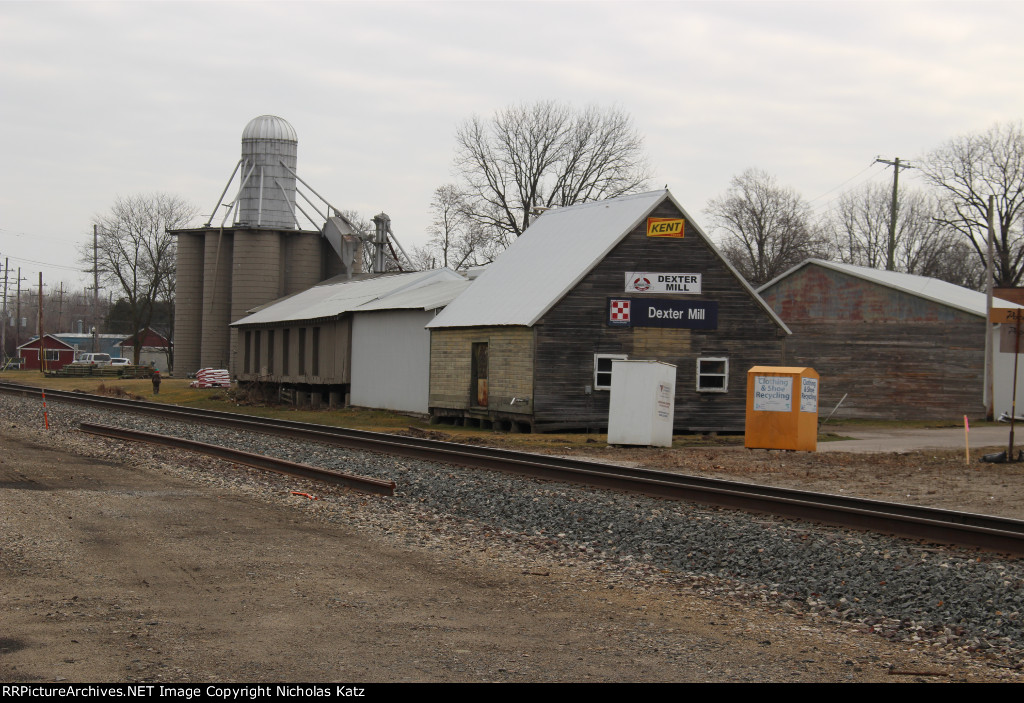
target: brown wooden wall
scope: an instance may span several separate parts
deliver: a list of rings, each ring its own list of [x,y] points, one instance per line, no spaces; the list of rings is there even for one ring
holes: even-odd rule
[[[239,380],[294,384],[335,385],[348,384],[351,379],[351,316],[339,319],[316,322],[288,323],[238,328],[239,352],[237,376]],[[305,329],[304,361],[301,365],[299,357],[301,332]],[[314,374],[314,336],[319,337],[316,353],[317,368]],[[287,328],[288,344],[283,343]],[[248,346],[248,365],[246,369],[246,350]],[[272,331],[273,353],[270,349]]]
[[[814,367],[821,376],[819,408],[824,417],[848,394],[834,417],[905,420],[924,419],[955,419],[965,414],[975,416],[983,414],[985,320],[981,317],[820,266],[807,265],[762,293],[794,333],[787,343],[787,362],[793,365]]]
[[[743,430],[745,412],[746,370],[755,365],[782,365],[786,334],[688,223],[684,239],[646,237],[646,222],[634,229],[577,285],[536,324],[534,423],[538,429],[587,426],[606,427],[610,391],[585,391],[593,384],[594,354],[626,354],[631,359],[661,361],[677,365],[675,429],[680,430]],[[607,318],[608,297],[659,298],[719,301],[717,330],[628,327],[608,327]],[[699,273],[703,275],[702,295],[624,294],[624,274],[628,271]],[[699,357],[728,357],[729,375],[727,393],[698,393],[696,389],[696,362]],[[651,213],[652,217],[682,217],[681,213],[668,201]]]

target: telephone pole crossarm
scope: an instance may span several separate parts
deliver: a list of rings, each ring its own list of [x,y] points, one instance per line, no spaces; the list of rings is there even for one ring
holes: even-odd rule
[[[887,254],[886,270],[894,271],[895,269],[896,230],[898,203],[898,179],[900,168],[907,169],[915,167],[908,163],[902,163],[900,158],[896,157],[894,161],[891,161],[880,158],[876,158],[875,162],[890,165],[894,167],[892,198],[890,216],[890,227]]]

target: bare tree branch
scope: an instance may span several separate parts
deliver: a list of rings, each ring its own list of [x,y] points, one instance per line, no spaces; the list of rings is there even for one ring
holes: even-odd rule
[[[199,211],[197,207],[174,196],[157,193],[117,198],[109,213],[95,216],[94,221],[98,228],[97,265],[100,281],[115,289],[117,297],[126,301],[135,334],[151,325],[155,303],[160,300],[169,301],[172,297],[176,263],[176,240],[166,230],[186,227]],[[91,268],[93,261],[93,249],[90,242],[81,247],[81,260]],[[136,344],[134,363],[138,364],[142,345]]]
[[[492,234],[492,238],[511,242],[529,226],[535,207],[565,206],[642,191],[650,176],[641,138],[634,129],[630,117],[617,109],[602,109],[592,105],[579,114],[566,105],[549,100],[530,105],[522,104],[499,110],[489,122],[475,116],[462,124],[456,132],[456,169],[462,177],[466,216]]]
[[[995,196],[996,221],[995,244],[996,255],[995,272],[996,284],[1002,286],[1018,286],[1023,275],[1024,239],[1020,231],[1024,209],[1024,122],[997,124],[984,133],[956,137],[929,154],[922,163],[921,172],[940,194],[941,211],[937,216],[937,221],[966,237],[983,266],[987,256],[988,200],[990,195]]]
[[[722,254],[753,284],[760,284],[768,281],[806,258],[827,256],[827,249],[822,236],[813,228],[810,207],[794,190],[780,186],[770,174],[758,169],[749,169],[734,178],[724,196],[710,200],[704,211],[711,217],[714,229],[723,234]]]
[[[897,271],[941,279],[963,286],[974,288],[980,285],[982,270],[972,253],[970,245],[955,229],[939,221],[941,207],[935,195],[904,188],[898,191],[895,262]],[[891,189],[885,184],[870,183],[842,194],[824,226],[829,236],[835,257],[845,263],[880,269],[886,266],[891,213]]]

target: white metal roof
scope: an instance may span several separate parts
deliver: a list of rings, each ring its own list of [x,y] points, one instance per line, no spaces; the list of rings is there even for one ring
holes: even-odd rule
[[[536,219],[525,232],[476,279],[465,293],[455,300],[429,324],[428,328],[497,325],[532,325],[565,294],[668,194],[663,190],[550,210]]]
[[[417,307],[409,302],[416,299],[413,293],[437,283],[466,281],[460,275],[449,269],[437,269],[429,271],[406,273],[386,274],[358,280],[345,280],[318,285],[299,293],[274,302],[233,323],[232,326],[298,321],[335,317],[344,313],[357,311],[364,305],[376,305],[372,309],[389,309],[388,297],[407,294],[396,307]],[[431,305],[440,293],[437,289],[422,296],[422,306]]]
[[[843,273],[981,317],[987,317],[987,298],[986,294],[938,279],[893,271],[888,271],[817,259],[807,259],[757,289],[760,294],[805,266],[816,265]],[[997,306],[1012,308],[1021,307],[1014,303],[1000,300]]]
[[[354,312],[362,312],[378,310],[417,309],[426,311],[443,308],[470,286],[471,282],[460,277],[460,280],[446,280],[429,283],[420,287],[402,291],[359,306]]]
[[[549,210],[542,215],[457,298],[428,324],[427,328],[517,325],[532,326],[566,294],[661,202],[667,199],[680,210],[688,223],[713,251],[718,251],[709,239],[666,189]],[[775,321],[780,327],[788,332],[788,327],[723,257],[722,262],[735,274],[737,280]]]

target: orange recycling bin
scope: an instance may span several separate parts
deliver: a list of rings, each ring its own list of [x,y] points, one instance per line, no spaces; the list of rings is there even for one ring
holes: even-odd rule
[[[819,374],[811,367],[783,367],[755,366],[748,371],[745,434],[745,447],[752,448],[816,451],[817,439]]]

